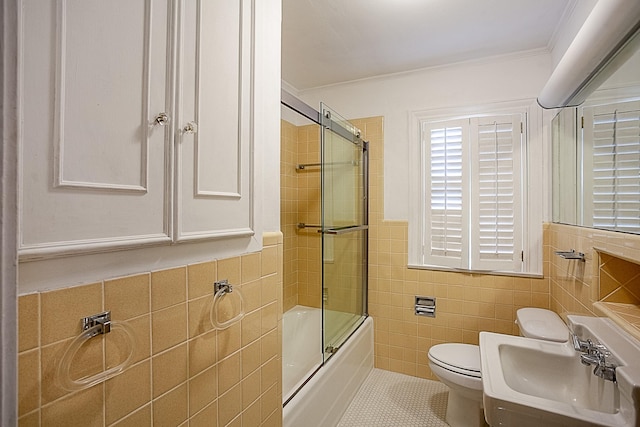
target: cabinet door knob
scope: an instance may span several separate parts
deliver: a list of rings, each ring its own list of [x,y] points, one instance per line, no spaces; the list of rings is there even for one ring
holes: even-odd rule
[[[187,134],[193,134],[197,132],[197,124],[193,121],[186,124],[183,129],[183,132]]]
[[[162,126],[163,126],[169,123],[169,116],[165,113],[164,112],[159,114],[155,117],[154,124],[156,124]]]

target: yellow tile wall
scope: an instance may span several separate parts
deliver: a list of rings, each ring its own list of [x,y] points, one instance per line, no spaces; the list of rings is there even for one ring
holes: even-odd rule
[[[575,227],[559,224],[545,224],[545,259],[548,259],[551,298],[550,303],[551,309],[562,315],[573,313],[595,315],[592,305],[597,299],[597,273],[594,277],[594,268],[597,264],[591,249],[592,243],[592,230],[585,228]],[[585,253],[585,262],[564,259],[554,254],[555,251],[566,251],[572,249]]]
[[[302,305],[319,308],[321,304],[322,259],[321,236],[314,227],[309,229],[296,229],[298,246],[298,277],[299,281],[298,294],[298,303]],[[297,202],[297,222],[315,225],[321,224],[321,169],[317,167],[308,167],[303,170],[296,172],[299,195]],[[317,124],[298,126],[297,141],[297,163],[304,164],[320,163],[320,129]]]
[[[599,286],[598,299],[601,301],[625,304],[640,305],[640,299],[639,294],[640,288],[640,284],[638,279],[640,278],[640,264],[635,263],[621,258],[610,255],[604,252],[600,252],[599,273]]]
[[[384,185],[383,162],[384,137],[382,116],[351,121],[354,125],[361,129],[370,143],[369,268],[369,313],[374,319],[375,367],[420,377],[435,379],[428,367],[427,353],[431,346],[443,342],[458,342],[477,344],[479,331],[489,331],[514,334],[518,332],[514,323],[516,310],[525,306],[549,308],[549,279],[541,279],[409,269],[407,267],[407,221],[384,221],[383,190]],[[437,317],[433,318],[415,316],[413,309],[415,295],[426,296],[435,296],[437,300]]]
[[[298,304],[298,276],[299,272],[298,257],[298,236],[297,231],[298,217],[297,206],[299,194],[296,170],[298,159],[297,151],[298,131],[296,126],[284,120],[281,120],[281,136],[280,177],[281,198],[280,203],[280,223],[284,238],[283,297],[283,310],[285,311]]]
[[[354,232],[336,236],[327,236],[334,241],[326,243],[331,246],[332,261],[325,263],[324,268],[324,286],[328,295],[324,303],[325,309],[348,313],[361,314],[363,305],[362,280],[363,273],[362,254],[362,232]]]
[[[283,240],[281,233],[266,233],[263,240],[264,246],[261,252],[114,279],[19,297],[19,390],[19,426],[261,426],[280,426],[282,422],[281,357],[282,315]],[[111,309],[113,321],[126,322],[133,330],[138,342],[131,367],[113,378],[83,391],[67,392],[56,383],[56,367],[65,349],[81,329],[80,318]],[[95,374],[118,364],[128,353],[128,346],[115,326],[111,333],[93,338],[84,344],[73,361],[71,371],[74,378]],[[213,282],[227,278],[245,294],[245,316],[242,321],[223,330],[214,330],[209,320],[209,308],[212,301]]]
[[[315,225],[320,224],[320,168],[311,166],[300,170],[295,170],[298,164],[320,163],[320,141],[319,126],[315,125],[296,126],[283,120],[281,126],[281,227],[284,237],[284,299],[283,310],[285,311],[298,304],[314,307],[321,307],[321,237],[315,228],[299,229],[296,224],[303,223]]]
[[[640,339],[640,281],[640,236],[630,234],[591,229],[560,224],[547,224],[548,252],[545,256],[550,260],[551,308],[562,315],[572,313],[610,316],[625,329]],[[554,254],[555,251],[566,251],[572,249],[585,254],[585,262],[564,259]],[[609,303],[604,305],[595,303],[602,301]]]

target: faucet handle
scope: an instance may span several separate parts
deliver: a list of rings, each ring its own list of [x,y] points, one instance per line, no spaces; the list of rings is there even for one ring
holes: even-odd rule
[[[617,382],[616,371],[616,365],[606,363],[604,364],[600,364],[595,367],[593,373],[597,376],[605,380]]]
[[[577,351],[584,353],[589,353],[593,348],[593,342],[589,339],[585,340],[581,340],[576,334],[572,333],[571,335],[573,343],[574,349]]]
[[[611,355],[611,353],[605,345],[598,343],[597,343],[593,345],[593,346],[599,353],[603,355],[603,357],[610,357]]]

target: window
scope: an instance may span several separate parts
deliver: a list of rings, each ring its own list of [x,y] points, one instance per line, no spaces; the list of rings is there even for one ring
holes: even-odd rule
[[[460,119],[440,120],[419,119],[420,181],[418,196],[421,200],[419,213],[410,224],[410,265],[501,272],[525,272],[524,247],[525,240],[523,223],[526,217],[524,209],[526,199],[526,112],[468,117]]]
[[[583,223],[595,227],[636,233],[640,232],[640,151],[640,101],[619,102],[583,108],[582,133],[584,204]]]
[[[467,181],[466,170],[463,166],[468,157],[467,145],[462,142],[468,138],[468,124],[461,120],[442,123],[423,123],[422,138],[425,143],[424,154],[425,175],[424,214],[425,229],[430,231],[424,235],[424,258],[429,263],[451,267],[460,267],[460,260],[467,257],[468,237],[464,226],[468,219],[467,186],[463,184]]]

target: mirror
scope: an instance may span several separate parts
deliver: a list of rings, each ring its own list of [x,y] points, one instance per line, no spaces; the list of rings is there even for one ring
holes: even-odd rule
[[[640,48],[640,35],[636,34],[628,44],[628,50],[617,58],[619,68],[612,74],[578,107],[568,107],[561,110],[552,121],[552,218],[553,222],[640,234]]]
[[[552,122],[552,157],[553,161],[552,174],[552,216],[553,222],[568,224],[578,224],[577,187],[578,176],[577,137],[577,108],[563,108],[554,118]]]

